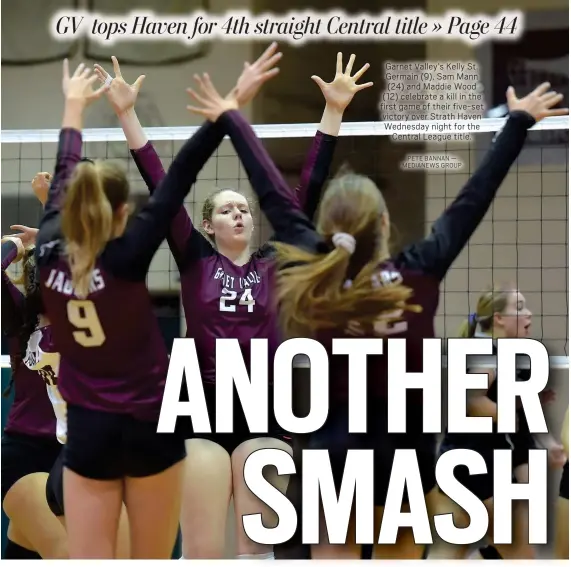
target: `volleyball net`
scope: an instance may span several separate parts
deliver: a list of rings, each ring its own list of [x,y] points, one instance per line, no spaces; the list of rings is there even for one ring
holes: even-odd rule
[[[533,315],[531,337],[545,343],[555,368],[568,368],[568,229],[569,117],[545,119],[533,128],[522,152],[510,171],[485,219],[451,269],[442,285],[440,307],[436,322],[437,337],[448,338],[458,336],[458,327],[475,309],[482,290],[495,283],[514,282],[523,294]],[[392,243],[395,250],[428,234],[434,221],[452,201],[477,167],[506,119],[488,119],[471,122],[460,132],[441,122],[391,122],[347,123],[343,125],[331,170],[332,177],[343,164],[373,179],[385,195],[393,226]],[[10,224],[38,225],[42,208],[32,194],[30,181],[39,170],[53,172],[58,138],[58,130],[4,130],[2,134],[2,235],[10,234]],[[318,124],[254,125],[256,132],[293,189],[296,185]],[[195,224],[200,226],[203,202],[216,187],[230,187],[253,197],[247,175],[227,138],[202,171],[185,204]],[[84,157],[109,159],[122,164],[128,173],[135,207],[140,207],[148,197],[147,190],[130,155],[121,129],[92,129],[84,131]],[[179,293],[179,273],[165,241],[155,256],[148,275],[148,287],[152,294]],[[193,127],[149,128],[146,132],[167,168],[185,140],[197,130]],[[255,212],[254,248],[271,236],[269,224],[259,212]]]

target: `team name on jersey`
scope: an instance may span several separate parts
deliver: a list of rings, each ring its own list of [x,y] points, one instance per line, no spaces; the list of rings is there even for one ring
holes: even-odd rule
[[[235,284],[238,283],[238,289],[242,289],[251,288],[252,286],[261,282],[261,278],[256,271],[250,271],[243,279],[242,277],[236,278],[225,273],[222,268],[218,268],[214,276],[214,280],[222,280],[223,287],[229,289],[235,289]]]
[[[47,288],[67,296],[72,296],[74,293],[74,289],[70,277],[63,271],[56,269],[52,269],[48,278],[45,284]],[[105,288],[105,281],[99,269],[93,269],[91,284],[89,288],[89,293],[93,293],[101,290]]]

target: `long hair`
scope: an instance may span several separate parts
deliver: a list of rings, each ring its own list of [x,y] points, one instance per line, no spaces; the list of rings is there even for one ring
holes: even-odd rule
[[[68,185],[62,212],[62,231],[67,245],[66,249],[75,293],[78,297],[88,296],[93,271],[97,258],[113,235],[114,225],[114,214],[119,207],[127,202],[129,191],[128,182],[124,171],[110,162],[94,162],[83,160],[76,167]]]
[[[330,245],[330,251],[326,253],[312,253],[297,247],[282,243],[275,243],[278,270],[277,283],[277,293],[283,328],[288,337],[313,335],[321,329],[342,329],[351,321],[372,325],[381,315],[401,311],[418,311],[418,307],[407,303],[413,291],[399,283],[381,283],[378,276],[381,251],[387,248],[382,229],[382,216],[386,211],[386,205],[381,193],[373,181],[366,177],[352,173],[344,173],[333,180],[325,192],[318,211],[317,230]],[[342,247],[334,247],[332,240],[336,233],[347,233],[355,239],[355,248],[353,252]]]
[[[3,332],[14,339],[17,344],[17,352],[12,357],[12,371],[10,383],[3,394],[7,396],[11,391],[14,381],[15,374],[25,355],[29,338],[38,325],[39,317],[44,311],[39,281],[39,276],[35,260],[35,249],[32,247],[27,249],[22,262],[22,271],[20,277],[11,280],[16,285],[21,285],[24,290],[24,300],[21,306],[15,305],[13,300],[3,294],[9,294],[8,286],[2,285],[2,320]]]
[[[484,333],[492,332],[495,314],[504,312],[508,304],[510,296],[516,289],[516,285],[505,283],[491,286],[485,289],[480,296],[477,303],[476,311],[469,316],[461,325],[458,332],[459,336],[465,338],[473,338],[478,328]]]

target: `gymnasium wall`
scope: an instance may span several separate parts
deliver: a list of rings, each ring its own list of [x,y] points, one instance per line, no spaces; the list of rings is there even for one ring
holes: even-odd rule
[[[475,307],[481,290],[492,282],[516,281],[533,312],[532,337],[543,340],[551,355],[568,355],[567,278],[568,252],[568,146],[551,147],[543,141],[533,146],[528,144],[501,187],[494,205],[467,247],[454,265],[444,283],[437,328],[439,336],[456,336],[459,325]],[[426,231],[467,180],[490,143],[490,137],[479,135],[473,144],[448,144],[446,149],[459,157],[468,166],[458,174],[434,174],[426,176]],[[478,12],[495,15],[499,10],[519,10],[525,13],[526,29],[568,29],[569,3],[564,0],[501,0],[483,0],[478,3]],[[493,83],[491,43],[472,46],[462,42],[427,42],[427,59],[433,61],[477,61],[481,68],[481,77],[487,104],[492,101]],[[427,11],[443,14],[453,4],[448,0],[427,0]],[[568,102],[568,49],[567,58],[555,63],[556,69],[564,68],[567,76],[563,90]],[[546,75],[531,72],[520,80],[536,86]],[[473,10],[473,3],[469,0],[454,0],[455,9]],[[538,61],[536,68],[546,72],[554,65],[552,61]],[[517,94],[523,97],[525,87],[520,87]],[[441,152],[442,146],[429,148]]]

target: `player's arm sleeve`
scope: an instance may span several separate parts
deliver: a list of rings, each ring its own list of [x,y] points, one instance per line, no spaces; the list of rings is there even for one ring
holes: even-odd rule
[[[308,154],[297,186],[295,192],[298,202],[299,208],[303,210],[309,219],[313,219],[317,209],[323,188],[329,176],[332,161],[337,143],[337,137],[317,131]]]
[[[534,118],[526,112],[519,111],[511,113],[503,128],[497,135],[481,163],[453,202],[437,220],[432,227],[431,233],[427,238],[405,250],[397,262],[408,265],[443,279],[452,264],[464,248],[486,214],[494,199],[499,188],[522,149],[526,139],[528,130],[535,122]]]
[[[40,223],[37,239],[37,250],[41,249],[41,244],[48,242],[56,238],[59,232],[59,216],[67,182],[77,164],[81,160],[82,140],[82,135],[80,131],[70,128],[62,128],[60,131],[54,176],[48,192],[48,196]]]
[[[173,161],[167,173],[143,208],[133,219],[121,242],[112,260],[115,273],[121,272],[126,279],[144,279],[153,257],[161,243],[167,236],[173,218],[177,214],[203,166],[214,152],[224,137],[223,125],[219,121],[215,123],[208,123],[197,131],[182,147]]]
[[[16,244],[11,241],[6,241],[1,243],[1,268],[2,272],[1,289],[1,302],[2,300],[1,319],[2,331],[5,336],[14,336],[18,331],[22,323],[21,318],[21,310],[24,299],[23,295],[11,281],[6,272],[11,263],[15,261],[18,255],[18,250]]]
[[[300,208],[296,198],[251,127],[240,112],[232,110],[225,113],[219,119],[229,136],[243,165],[246,170],[253,188],[258,198],[261,208],[274,230],[274,240],[287,243],[314,251],[321,241],[312,223]]]
[[[165,176],[165,172],[161,161],[152,143],[148,140],[145,145],[139,149],[131,149],[131,154],[140,173],[151,194],[152,194]],[[199,232],[194,229],[191,219],[183,203],[179,209],[171,224],[167,240],[174,257],[180,269],[183,263],[184,253],[194,232]],[[194,237],[201,237],[199,233]],[[207,127],[206,123],[203,128]]]

